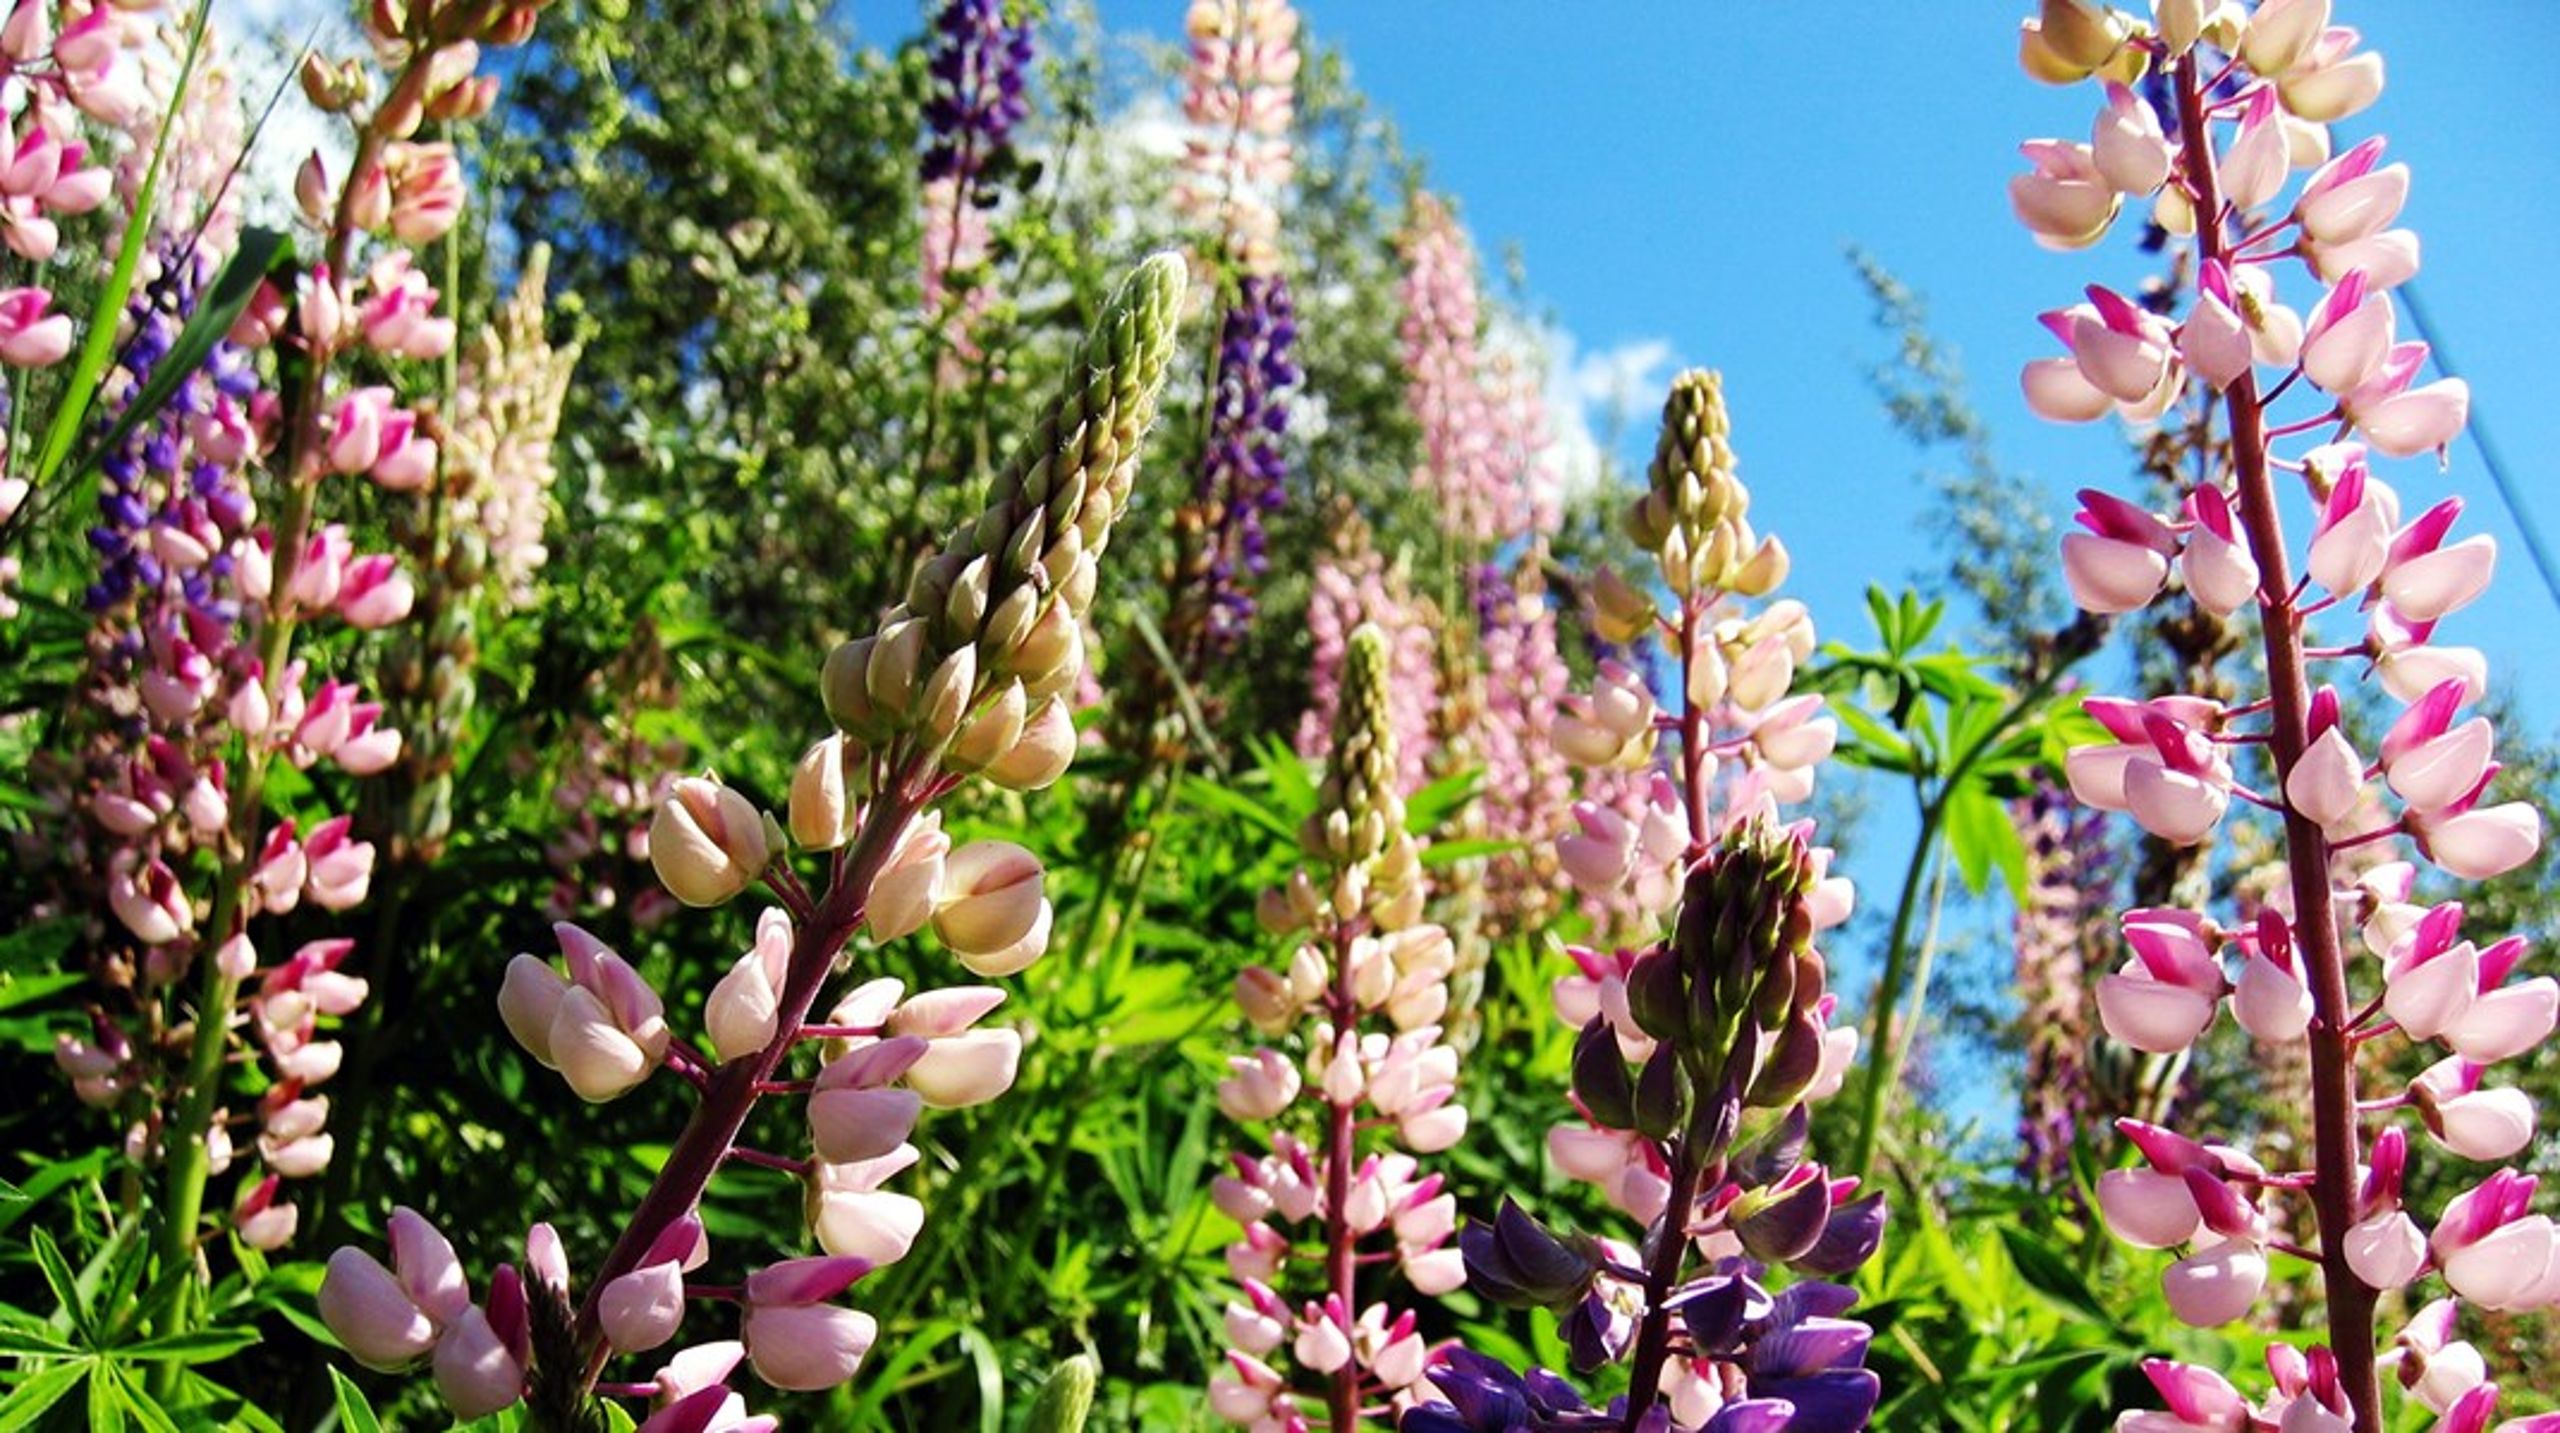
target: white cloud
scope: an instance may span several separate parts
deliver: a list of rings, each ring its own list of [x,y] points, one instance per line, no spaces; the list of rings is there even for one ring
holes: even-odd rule
[[[1596,488],[1608,471],[1607,459],[1621,447],[1624,434],[1656,406],[1677,356],[1669,340],[1650,336],[1586,351],[1579,337],[1558,323],[1497,320],[1487,342],[1492,351],[1520,353],[1542,371],[1549,443],[1541,462],[1568,501]]]

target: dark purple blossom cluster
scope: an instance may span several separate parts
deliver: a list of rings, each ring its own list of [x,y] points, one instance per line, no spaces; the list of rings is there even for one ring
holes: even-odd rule
[[[235,547],[255,520],[255,508],[237,468],[249,440],[244,414],[258,384],[248,353],[228,343],[217,343],[197,373],[178,386],[163,406],[100,458],[99,519],[86,534],[99,559],[98,576],[85,594],[88,608],[103,617],[131,607],[131,620],[114,624],[105,663],[124,676],[150,652],[160,661],[222,660],[233,644],[240,613],[232,582]],[[108,385],[129,400],[167,358],[195,305],[205,276],[203,261],[171,258],[161,279],[138,293],[130,305],[132,330]]]
[[[1803,1280],[1772,1294],[1757,1282],[1745,1261],[1734,1260],[1731,1271],[1699,1281],[1675,1299],[1674,1308],[1692,1347],[1719,1365],[1725,1377],[1710,1411],[1657,1402],[1635,1423],[1633,1433],[1667,1433],[1675,1427],[1697,1427],[1704,1433],[1853,1433],[1866,1427],[1880,1398],[1880,1379],[1862,1364],[1873,1332],[1865,1323],[1840,1316],[1857,1301],[1853,1289],[1825,1281]],[[1441,1397],[1405,1414],[1400,1433],[1598,1433],[1629,1428],[1624,1396],[1595,1409],[1565,1379],[1542,1368],[1519,1373],[1491,1358],[1452,1347],[1426,1375]],[[1705,1421],[1693,1423],[1680,1414],[1701,1412]]]
[[[922,109],[930,134],[921,170],[925,182],[956,178],[964,189],[970,188],[1027,113],[1024,79],[1034,50],[1030,25],[1006,21],[1004,0],[947,0],[934,21],[929,62],[931,93]]]
[[[1268,567],[1264,515],[1286,501],[1287,469],[1282,442],[1288,422],[1287,398],[1301,375],[1291,355],[1295,337],[1294,308],[1284,279],[1268,275],[1242,278],[1237,299],[1225,315],[1216,387],[1211,399],[1209,430],[1195,490],[1195,502],[1209,517],[1203,582],[1207,598],[1205,637],[1210,653],[1229,651],[1250,624],[1256,605],[1247,579],[1261,576]]]

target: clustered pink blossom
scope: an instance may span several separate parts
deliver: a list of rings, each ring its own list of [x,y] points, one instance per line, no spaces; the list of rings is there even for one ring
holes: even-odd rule
[[[376,775],[400,756],[402,737],[355,685],[314,671],[295,640],[328,618],[365,631],[401,622],[416,599],[411,579],[390,554],[361,552],[333,511],[347,506],[339,475],[361,475],[388,492],[413,488],[434,471],[436,448],[386,386],[341,386],[343,359],[432,361],[452,345],[452,323],[432,312],[439,297],[400,248],[449,230],[463,195],[450,147],[408,141],[425,118],[462,119],[486,109],[495,82],[471,78],[480,48],[427,6],[407,15],[377,7],[372,38],[390,73],[383,99],[358,122],[356,178],[346,190],[303,194],[324,257],[289,287],[263,286],[204,369],[138,431],[134,452],[107,455],[96,544],[106,561],[89,597],[97,621],[90,695],[101,729],[78,800],[95,826],[103,903],[116,922],[104,961],[137,996],[131,1025],[97,1010],[89,1037],[62,1036],[56,1054],[82,1096],[127,1118],[129,1157],[160,1168],[163,1266],[194,1261],[208,1179],[226,1172],[252,1123],[260,1169],[233,1205],[232,1223],[243,1241],[271,1250],[292,1237],[297,1217],[278,1182],[319,1174],[334,1153],[323,1086],[343,1060],[328,1027],[364,1000],[368,984],[346,970],[354,943],[329,937],[262,959],[256,922],[310,905],[341,914],[367,898],[376,855],[345,814],[268,811],[268,776],[281,767]],[[194,204],[212,204],[243,134],[228,84],[194,88],[168,135],[173,180]],[[172,209],[173,218],[135,216],[165,229],[153,270],[183,313],[221,253],[192,231],[199,214]],[[128,403],[175,336],[172,317],[139,292],[132,331],[105,401]],[[258,386],[250,352],[289,346],[302,360],[293,403]],[[267,1090],[244,1114],[226,1090],[237,1044],[266,1062]],[[469,16],[481,40],[520,42],[533,19],[530,6]],[[113,12],[103,5],[61,35],[105,36]],[[365,229],[392,236],[359,271],[355,260]],[[306,68],[305,87],[332,109],[328,87]],[[144,61],[128,56],[142,96]]]
[[[1387,635],[1392,673],[1390,696],[1399,788],[1416,790],[1426,783],[1439,681],[1436,657],[1437,612],[1411,592],[1404,570],[1367,545],[1364,536],[1349,549],[1319,559],[1306,616],[1313,641],[1309,703],[1296,733],[1295,750],[1309,760],[1323,759],[1330,747],[1332,728],[1326,716],[1339,702],[1342,661],[1351,633],[1364,623],[1377,625]]]
[[[1423,460],[1413,475],[1414,486],[1432,497],[1448,535],[1477,552],[1553,524],[1556,513],[1553,485],[1538,478],[1534,455],[1545,442],[1543,414],[1533,374],[1486,359],[1479,342],[1480,311],[1475,255],[1454,215],[1440,199],[1426,194],[1417,199],[1404,241],[1405,273],[1400,289],[1404,311],[1400,324],[1410,408],[1422,429]]]
[[[1299,19],[1289,0],[1193,0],[1185,17],[1191,55],[1184,82],[1183,113],[1190,128],[1172,196],[1179,213],[1221,236],[1221,257],[1238,263],[1246,273],[1269,274],[1278,268],[1279,207],[1294,176],[1293,122],[1296,78],[1301,58],[1295,42]]]
[[[1309,1408],[1320,1403],[1335,1433],[1412,1405],[1428,1355],[1415,1312],[1359,1293],[1359,1269],[1390,1261],[1417,1294],[1442,1295],[1465,1282],[1464,1264],[1454,1243],[1455,1200],[1415,1157],[1445,1151],[1464,1134],[1469,1116],[1455,1097],[1460,1052],[1443,1037],[1455,950],[1445,929],[1419,920],[1425,896],[1418,846],[1405,828],[1390,715],[1391,646],[1383,629],[1363,624],[1347,642],[1324,795],[1301,840],[1309,863],[1261,902],[1264,927],[1297,942],[1285,971],[1253,966],[1237,977],[1237,1001],[1257,1033],[1297,1048],[1264,1045],[1232,1058],[1216,1099],[1229,1119],[1267,1128],[1267,1146],[1239,1153],[1211,1190],[1216,1205],[1242,1228],[1226,1259],[1242,1293],[1224,1309],[1229,1364],[1210,1385],[1211,1408],[1230,1423],[1291,1433],[1313,1426]]]
[[[2535,1132],[2531,1100],[2491,1080],[2493,1067],[2538,1048],[2560,1020],[2560,982],[2522,975],[2524,941],[2467,939],[2462,901],[2419,898],[2420,864],[2462,882],[2515,870],[2540,849],[2542,818],[2530,803],[2496,798],[2495,730],[2471,709],[2488,689],[2483,655],[2437,641],[2436,628],[2479,596],[2495,571],[2495,539],[2456,536],[2460,498],[2408,506],[2375,462],[2445,451],[2466,422],[2468,393],[2458,378],[2422,382],[2427,346],[2399,338],[2392,290],[2418,269],[2417,237],[2397,225],[2411,178],[2376,137],[2333,155],[2326,128],[2379,95],[2383,65],[2321,0],[2268,0],[2253,12],[2160,0],[2149,20],[2073,0],[2050,0],[2025,31],[2029,71],[2056,83],[2097,75],[2108,91],[2090,142],[2037,141],[2011,194],[2022,219],[2048,245],[2094,244],[2125,200],[2150,200],[2154,219],[2195,246],[2200,283],[2185,315],[2150,312],[2101,287],[2044,320],[2069,352],[2026,370],[2028,401],[2049,418],[2153,417],[2195,384],[2220,397],[2232,453],[2164,515],[2092,490],[2062,554],[2073,596],[2091,612],[2128,612],[2157,600],[2174,573],[2194,602],[2220,615],[2254,603],[2265,635],[2267,694],[2235,705],[2189,696],[2087,703],[2113,742],[2070,754],[2073,793],[2179,846],[2207,842],[2238,801],[2282,818],[2290,889],[2244,922],[2186,909],[2135,909],[2121,919],[2129,956],[2097,989],[2108,1034],[2146,1052],[2186,1051],[2225,1010],[2253,1041],[2310,1047],[2315,1151],[2308,1168],[2272,1170],[2235,1143],[2128,1120],[2121,1127],[2140,1159],[2101,1178],[2100,1212],[2135,1247],[2185,1251],[2162,1275],[2171,1309],[2199,1327],[2249,1318],[2280,1260],[2298,1258],[2320,1268],[2326,1342],[2270,1355],[2271,1394],[2252,1401],[2213,1371],[2155,1360],[2148,1370],[2169,1411],[2125,1414],[2126,1429],[2381,1429],[2383,1368],[2451,1430],[2486,1428],[2499,1396],[2478,1353],[2458,1338],[2461,1306],[2516,1312],[2560,1306],[2560,1233],[2532,1207],[2534,1177],[2499,1167],[2433,1215],[2404,1203],[2404,1174],[2415,1157],[2497,1164],[2522,1154]],[[2405,1085],[2376,1090],[2360,1050],[2382,1040],[2409,1040],[2442,1057]],[[2378,1352],[2376,1299],[2432,1277],[2450,1290]],[[2372,681],[2398,710],[2381,733],[2365,732],[2338,684]],[[2298,479],[2315,516],[2307,545],[2287,542],[2277,487]],[[2157,112],[2129,88],[2155,69],[2169,101]],[[2361,629],[2342,645],[2324,645],[2313,629],[2323,616]],[[2288,305],[2280,288],[2299,259],[2308,309]],[[2306,1214],[2318,1245],[2303,1250],[2283,1237]],[[2277,422],[2273,405],[2298,392],[2304,417]],[[2311,171],[2288,203],[2281,198],[2294,169]]]

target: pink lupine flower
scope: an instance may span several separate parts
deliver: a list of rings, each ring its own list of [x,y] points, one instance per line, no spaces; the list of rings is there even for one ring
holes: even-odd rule
[[[2318,169],[2304,185],[2294,209],[2307,247],[2324,248],[2360,242],[2385,230],[2397,219],[2408,193],[2411,173],[2405,163],[2376,167],[2387,143],[2378,135],[2361,142]]]
[[[338,816],[315,827],[303,843],[307,869],[305,892],[316,905],[333,912],[344,911],[362,902],[368,890],[375,856],[373,845],[350,837],[351,817]]]
[[[416,247],[444,236],[458,219],[467,195],[458,160],[450,144],[398,141],[386,146],[382,168],[390,182],[389,207],[384,221],[399,241]]]
[[[912,1146],[903,1146],[879,1158],[843,1164],[820,1163],[812,1179],[810,1224],[820,1247],[830,1254],[857,1257],[877,1267],[903,1259],[920,1233],[924,1216],[923,1204],[907,1194],[880,1189],[880,1185],[917,1162],[918,1155]]]
[[[757,1271],[746,1282],[742,1338],[750,1364],[761,1378],[778,1389],[812,1392],[834,1387],[851,1378],[878,1335],[877,1323],[870,1315],[828,1302],[870,1271],[866,1261],[836,1255],[784,1261]]]
[[[0,363],[22,368],[46,367],[60,361],[68,353],[72,339],[72,323],[67,315],[46,312],[51,302],[51,294],[43,288],[23,287],[0,292]]]
[[[1009,976],[1026,968],[1045,951],[1053,910],[1044,895],[1044,871],[1037,857],[1018,845],[1000,841],[978,841],[954,850],[944,859],[940,894],[931,921],[937,936],[973,974],[989,977]]]
[[[2314,1003],[2300,971],[2286,923],[2275,911],[2262,911],[2255,937],[2249,942],[2241,974],[2233,989],[2231,1004],[2234,1017],[2254,1038],[2271,1043],[2288,1043],[2303,1038],[2314,1012]]]
[[[2247,1317],[2264,1287],[2269,1270],[2263,1248],[2250,1240],[2234,1238],[2212,1243],[2176,1262],[2163,1276],[2163,1291],[2174,1315],[2183,1322],[2198,1328],[2218,1327]]]
[[[2346,738],[2339,722],[2339,702],[2334,689],[2324,687],[2314,694],[2309,720],[2312,742],[2285,778],[2285,794],[2289,806],[2323,828],[2334,825],[2359,808],[2363,798],[2364,762]]]
[[[431,1362],[437,1389],[456,1416],[465,1421],[489,1416],[516,1403],[523,1397],[529,1346],[529,1326],[521,1280],[511,1267],[501,1265],[493,1277],[488,1307],[467,1306],[440,1335]]]
[[[554,928],[570,972],[565,980],[545,959],[519,954],[507,968],[498,1002],[509,1032],[541,1063],[561,1072],[581,1098],[597,1103],[617,1097],[643,1081],[664,1058],[671,1038],[657,993],[620,957],[582,929],[562,922]]]
[[[385,429],[395,409],[395,397],[388,387],[375,386],[357,389],[340,399],[330,414],[325,454],[330,470],[343,474],[361,473],[373,467],[383,454]],[[305,302],[306,315],[313,313],[309,299]]]
[[[2302,120],[2328,125],[2359,113],[2378,99],[2384,83],[2384,65],[2379,53],[2353,53],[2361,35],[2353,27],[2336,26],[2325,29],[2302,62],[2288,69],[2277,81],[2286,108]]]
[[[2074,519],[2086,530],[2065,535],[2062,546],[2066,575],[2074,600],[2085,610],[2109,615],[2138,610],[2156,597],[2180,548],[2176,535],[2165,522],[2138,507],[2092,488],[2080,492],[2081,509]]]
[[[341,616],[351,625],[367,631],[395,624],[407,616],[414,601],[414,589],[394,558],[384,553],[357,558],[348,564],[338,591],[338,608]]]
[[[2149,909],[2127,913],[2122,926],[2135,958],[2099,983],[2098,1002],[2101,1019],[2111,1037],[2136,1048],[2163,1054],[2178,1053],[2193,1043],[2210,1023],[2228,984],[2199,917],[2181,910]]]
[[[377,456],[367,468],[368,476],[383,490],[395,492],[421,491],[435,476],[439,454],[437,442],[416,433],[416,414],[404,409],[393,409],[383,415]]]
[[[597,1304],[600,1324],[610,1345],[618,1352],[630,1353],[651,1351],[672,1339],[680,1327],[685,1301],[683,1274],[703,1262],[707,1252],[699,1219],[689,1215],[668,1225],[651,1244],[638,1268],[609,1282],[598,1293]]]
[[[388,1269],[361,1250],[343,1246],[332,1255],[316,1299],[321,1317],[359,1362],[381,1371],[396,1371],[428,1353],[442,1331],[471,1307],[463,1271],[450,1243],[425,1219],[405,1207],[394,1209],[387,1227],[393,1265]]]
[[[2422,699],[2409,705],[2389,730],[2379,751],[2386,785],[2417,811],[2434,811],[2449,808],[2475,792],[2489,772],[2494,749],[2494,730],[2487,718],[2476,716],[2456,726],[2452,719],[2467,699],[2466,684],[2456,680],[2436,684]]]
[[[2175,392],[2178,370],[2170,325],[2106,288],[2092,284],[2086,291],[2089,303],[2046,316],[2046,323],[2067,346],[2084,379],[2118,403],[2136,411],[2157,412]]]
[[[2432,623],[2472,602],[2485,590],[2494,575],[2497,547],[2493,535],[2478,534],[2448,546],[2442,541],[2463,507],[2458,498],[2447,498],[2395,534],[2381,579],[2382,596],[2408,621]]]
[[[2525,1149],[2534,1133],[2534,1104],[2528,1095],[2515,1088],[2482,1088],[2485,1067],[2455,1056],[2430,1067],[2409,1087],[2426,1129],[2439,1145],[2462,1158],[2484,1162],[2507,1159]]]
[[[2429,1243],[2453,1292],[2487,1309],[2521,1311],[2548,1306],[2560,1297],[2560,1240],[2549,1217],[2528,1213],[2536,1179],[2503,1169],[2448,1203]]]
[[[2122,84],[2109,83],[2106,88],[2106,102],[2093,126],[2091,157],[2095,167],[2108,184],[2123,194],[2142,196],[2158,190],[2169,176],[2172,151],[2154,108]]]
[[[2144,711],[2143,722],[2150,750],[2132,753],[2123,766],[2124,809],[2147,831],[2175,845],[2193,845],[2204,839],[2219,823],[2229,804],[2231,773],[2228,761],[2212,740],[2202,732],[2156,709]]]
[[[2091,146],[2062,140],[2046,139],[2023,142],[2019,149],[2032,166],[2028,173],[2011,177],[2007,190],[2016,215],[2043,248],[2065,251],[2089,247],[2104,236],[2121,203],[2120,194],[2109,180]]]
[[[2300,359],[2306,376],[2323,389],[2341,395],[2353,392],[2372,377],[2391,353],[2396,339],[2395,313],[2389,294],[2370,288],[2362,271],[2349,271],[2309,314]]]
[[[2217,261],[2209,261],[2199,269],[2197,300],[2178,331],[2178,355],[2185,365],[2217,389],[2227,389],[2242,376],[2252,371],[2255,341],[2250,326],[2239,310],[2238,293],[2225,266]]]
[[[2445,449],[2468,422],[2469,385],[2459,378],[2446,378],[2414,388],[2410,386],[2427,360],[2429,350],[2423,342],[2399,342],[2361,385],[2340,395],[2340,407],[2371,447],[2392,457],[2404,458]]]
[[[109,903],[116,917],[135,938],[146,946],[164,944],[178,939],[193,927],[193,910],[173,871],[159,858],[137,868],[129,857],[120,857],[109,878]]]
[[[2291,166],[2284,129],[2277,117],[2277,95],[2271,85],[2255,89],[2244,103],[2239,129],[2221,157],[2220,176],[2224,198],[2240,211],[2263,207],[2283,185]]]
[[[2539,809],[2521,800],[2484,808],[2472,806],[2475,796],[2439,812],[2410,812],[2407,823],[2422,852],[2438,867],[2465,880],[2486,880],[2516,869],[2531,860],[2542,844],[2542,821]]]
[[[274,1252],[289,1243],[298,1228],[299,1214],[298,1207],[279,1198],[281,1184],[278,1176],[271,1174],[248,1190],[233,1212],[233,1227],[243,1243],[262,1252]]]
[[[771,857],[765,816],[739,794],[709,777],[679,779],[658,807],[649,827],[649,860],[669,892],[688,905],[700,907],[724,904],[761,876]]]
[[[788,914],[778,908],[760,914],[752,947],[714,987],[705,1004],[704,1022],[716,1056],[724,1061],[746,1057],[770,1046],[777,1032],[778,1004],[792,948],[792,929]]]
[[[2188,592],[2206,609],[2225,618],[2255,599],[2260,576],[2257,564],[2238,534],[2228,498],[2220,488],[2202,486],[2188,495],[2185,509],[2190,525],[2178,561]]]

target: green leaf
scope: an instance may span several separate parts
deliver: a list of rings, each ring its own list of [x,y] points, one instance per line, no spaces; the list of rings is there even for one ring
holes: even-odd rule
[[[179,387],[198,371],[216,344],[228,333],[264,280],[293,261],[291,236],[281,231],[254,228],[243,231],[235,252],[209,286],[171,346],[104,433],[68,470],[73,479],[84,478],[105,453],[113,451],[142,423],[154,417]]]
[[[0,1357],[23,1359],[38,1357],[76,1357],[82,1352],[79,1348],[52,1338],[34,1329],[15,1327],[0,1327]]]
[[[336,1407],[344,1433],[382,1433],[382,1424],[362,1390],[333,1364],[328,1370],[335,1396]]]
[[[106,285],[99,291],[90,310],[92,319],[77,359],[62,389],[67,399],[56,408],[44,434],[33,471],[37,488],[47,487],[59,471],[87,417],[116,346],[117,331],[147,242],[156,227],[148,223],[129,223]],[[163,124],[155,143],[131,212],[147,216],[154,211],[165,154],[178,126]],[[170,101],[171,113],[183,104],[201,51],[211,7],[197,11]]]
[[[122,1346],[114,1350],[119,1358],[143,1361],[175,1361],[192,1364],[216,1361],[260,1342],[260,1336],[255,1330],[231,1328],[209,1328],[161,1336]]]
[[[1852,703],[1831,703],[1827,709],[1837,715],[1855,739],[1853,745],[1841,753],[1843,759],[1858,765],[1910,774],[1913,770],[1914,754],[1909,743],[1872,715]]]
[[[39,1228],[32,1231],[31,1246],[43,1277],[60,1311],[69,1318],[75,1330],[85,1338],[92,1334],[89,1312],[80,1297],[75,1278],[58,1245],[47,1231]]]
[[[44,1369],[21,1382],[0,1405],[0,1433],[14,1433],[32,1426],[35,1421],[78,1387],[97,1365],[97,1359],[86,1358]]]
[[[2102,1326],[2113,1326],[2115,1320],[2066,1258],[2048,1244],[2019,1227],[2004,1224],[1997,1227],[2000,1240],[2022,1279],[2033,1289],[2066,1312]]]

